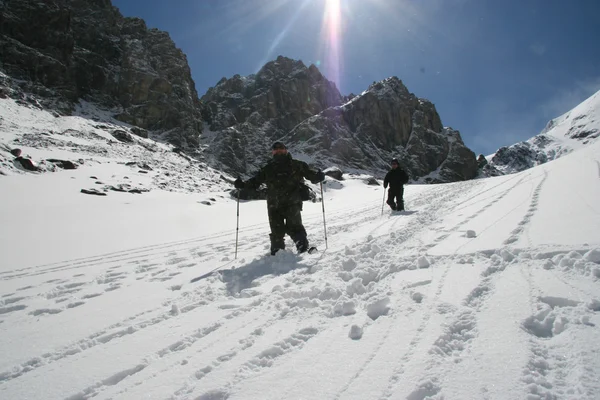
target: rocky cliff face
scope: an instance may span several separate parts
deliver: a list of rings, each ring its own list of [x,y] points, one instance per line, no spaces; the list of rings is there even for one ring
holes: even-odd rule
[[[154,29],[148,29],[142,19],[124,18],[109,0],[4,0],[0,28],[1,69],[5,74],[0,80],[1,94],[15,98],[33,98],[42,105],[68,114],[79,99],[85,99],[110,108],[120,120],[146,129],[165,133],[168,140],[179,145],[197,146],[202,127],[200,105],[186,57],[174,44],[167,33]]]
[[[301,62],[279,57],[276,61],[268,63],[256,76],[224,78],[201,99],[209,105],[210,132],[204,135],[205,144],[210,150],[214,161],[223,164],[233,173],[251,172],[267,159],[271,142],[282,139],[296,157],[309,161],[322,168],[337,166],[349,171],[364,172],[381,175],[389,169],[389,162],[394,157],[399,158],[413,178],[429,182],[446,182],[473,178],[477,171],[477,162],[474,154],[462,142],[459,132],[443,126],[433,104],[410,93],[398,78],[393,77],[374,84],[361,94],[342,97],[333,83],[326,80],[314,65],[307,67]]]
[[[108,109],[119,120],[144,129],[131,129],[144,137],[149,130],[179,147],[186,147],[195,157],[206,159],[213,166],[234,174],[254,172],[270,155],[270,145],[275,140],[285,140],[294,155],[322,168],[339,167],[346,171],[381,175],[388,170],[390,158],[398,157],[414,179],[426,182],[444,182],[469,179],[475,176],[477,165],[475,156],[462,142],[459,132],[443,126],[433,104],[410,93],[400,80],[394,77],[374,84],[359,95],[342,96],[334,84],[326,79],[315,66],[281,56],[265,65],[257,74],[245,77],[223,78],[199,100],[185,55],[174,44],[167,33],[147,28],[143,20],[123,17],[109,0],[0,0],[2,11],[0,23],[0,96],[10,97],[69,114],[81,98]]]
[[[329,109],[299,124],[287,137],[290,142],[298,146],[304,155],[319,155],[319,159],[358,170],[365,170],[382,173],[389,169],[389,163],[392,158],[397,157],[413,178],[429,182],[445,182],[470,179],[474,177],[477,169],[476,155],[464,145],[459,132],[449,128],[444,128],[435,107],[431,102],[416,97],[394,76],[383,81],[375,83],[362,93],[341,106]]]
[[[342,97],[333,83],[324,78],[315,66],[306,67],[302,62],[279,56],[275,61],[267,63],[257,74],[244,77],[236,75],[230,79],[223,78],[203,96],[202,100],[206,107],[204,115],[210,128],[204,132],[202,143],[206,145],[207,159],[212,160],[214,164],[220,164],[233,173],[241,173],[254,170],[269,156],[271,143],[285,135],[299,123],[328,108],[342,103]]]

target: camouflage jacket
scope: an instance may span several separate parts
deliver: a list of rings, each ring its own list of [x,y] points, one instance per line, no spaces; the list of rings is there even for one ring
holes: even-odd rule
[[[301,193],[304,177],[314,183],[317,179],[317,172],[311,169],[305,162],[293,159],[289,153],[281,157],[271,159],[266,165],[259,170],[257,174],[246,183],[247,186],[256,189],[263,183],[267,185],[267,202],[270,207],[277,207],[294,204],[302,203],[302,197]]]

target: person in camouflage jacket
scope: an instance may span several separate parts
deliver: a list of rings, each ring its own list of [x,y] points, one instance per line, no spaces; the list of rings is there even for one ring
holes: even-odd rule
[[[294,242],[299,253],[306,252],[309,248],[309,244],[306,231],[303,225],[301,216],[303,196],[302,192],[304,184],[303,179],[307,179],[314,183],[322,182],[325,178],[325,174],[321,170],[314,171],[304,162],[292,158],[284,144],[280,142],[274,142],[272,149],[273,158],[263,167],[258,171],[254,177],[245,182],[238,178],[233,185],[238,189],[249,188],[256,189],[263,183],[267,185],[267,205],[269,222],[271,230],[270,236],[271,246],[271,255],[275,255],[277,251],[284,249],[285,245],[284,238],[287,233]]]

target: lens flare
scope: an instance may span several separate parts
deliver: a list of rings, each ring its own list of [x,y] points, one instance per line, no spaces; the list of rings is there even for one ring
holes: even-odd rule
[[[296,11],[291,19],[286,24],[285,28],[276,36],[268,50],[266,55],[259,65],[255,70],[258,70],[267,62],[272,58],[277,48],[280,44],[286,37],[297,21],[308,4],[309,4],[310,0],[304,0]]]
[[[324,12],[322,26],[322,41],[324,49],[324,61],[325,75],[339,86],[342,70],[341,62],[342,58],[341,52],[342,46],[342,17],[341,0],[325,0]]]

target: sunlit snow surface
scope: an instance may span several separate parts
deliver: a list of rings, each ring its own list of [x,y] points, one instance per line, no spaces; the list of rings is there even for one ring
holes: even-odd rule
[[[591,143],[557,160],[517,174],[446,185],[408,185],[405,190],[406,212],[392,213],[383,203],[383,187],[367,185],[362,177],[348,177],[341,183],[328,178],[323,187],[328,244],[325,248],[322,202],[305,202],[303,216],[311,243],[321,250],[316,254],[296,256],[292,243],[275,257],[268,256],[268,226],[265,201],[240,202],[238,256],[235,260],[236,202],[229,194],[231,187],[217,172],[173,153],[167,145],[140,139],[155,149],[113,141],[108,123],[77,117],[62,118],[0,99],[0,171],[0,368],[0,399],[334,399],[599,399],[600,391],[600,143]],[[15,168],[8,150],[17,147],[37,162],[50,157],[84,161],[76,170],[34,173]],[[84,195],[80,190],[127,183],[150,191],[141,194],[107,191],[105,196]],[[30,135],[42,135],[57,140],[35,149]],[[235,270],[190,282],[216,268]],[[153,169],[143,172],[126,162],[148,163]]]

